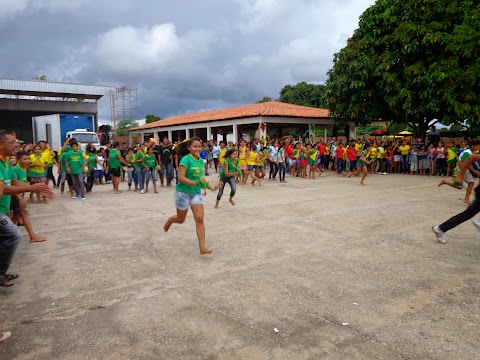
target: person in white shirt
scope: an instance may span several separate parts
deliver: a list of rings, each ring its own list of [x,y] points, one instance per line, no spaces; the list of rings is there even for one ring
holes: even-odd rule
[[[216,141],[215,141],[212,148],[213,161],[214,163],[215,170],[218,174],[219,155],[220,153],[220,145],[219,147]]]

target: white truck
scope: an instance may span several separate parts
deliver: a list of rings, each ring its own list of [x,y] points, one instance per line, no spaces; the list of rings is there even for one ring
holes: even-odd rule
[[[88,143],[92,143],[98,151],[100,148],[100,141],[97,134],[90,129],[94,129],[94,122],[93,115],[85,114],[54,114],[50,115],[37,116],[32,118],[33,138],[35,144],[41,140],[47,141],[52,149],[56,150],[63,146],[64,142],[67,137],[76,139],[80,144],[83,151]]]

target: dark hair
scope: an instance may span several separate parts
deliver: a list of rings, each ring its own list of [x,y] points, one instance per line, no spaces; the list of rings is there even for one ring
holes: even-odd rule
[[[76,139],[72,138],[71,139],[69,143],[70,147],[71,146],[75,144],[78,145],[78,143]]]
[[[112,146],[114,148],[118,147],[120,145],[118,141],[115,141]]]
[[[231,149],[230,149],[224,154],[223,158],[225,159],[230,158],[231,155],[235,152],[237,151],[233,148]]]
[[[181,157],[188,155],[190,152],[188,148],[189,148],[194,141],[198,141],[201,142],[201,139],[198,137],[193,137],[180,143],[176,146],[175,150],[177,154]]]
[[[1,142],[5,141],[6,136],[11,135],[16,135],[16,133],[12,131],[8,130],[0,130],[0,140]]]
[[[24,156],[27,156],[28,158],[29,154],[25,151],[18,151],[16,154],[17,159],[19,159]]]
[[[476,139],[471,140],[469,141],[469,145],[472,146],[480,145],[480,140]]]

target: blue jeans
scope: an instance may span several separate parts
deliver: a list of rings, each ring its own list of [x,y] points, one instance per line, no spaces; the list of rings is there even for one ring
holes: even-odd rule
[[[407,173],[405,172],[409,172],[409,167],[408,163],[409,157],[408,155],[402,155],[401,161],[402,167],[402,172]]]
[[[145,183],[145,179],[146,169],[143,167],[139,168],[136,168],[135,171],[137,175],[138,181],[139,186],[140,190],[144,190]]]
[[[344,160],[339,158],[338,160],[337,158],[337,171],[339,175],[344,169],[345,167],[345,162]]]
[[[21,240],[21,235],[18,229],[6,215],[0,214],[0,275],[5,275],[8,271]]]
[[[286,170],[285,165],[283,162],[279,162],[279,175],[280,181],[284,181],[285,179]]]
[[[153,167],[148,170],[146,170],[146,177],[145,184],[146,182],[147,186],[151,176],[152,182],[155,186],[156,182],[156,176],[155,178],[156,169]]]

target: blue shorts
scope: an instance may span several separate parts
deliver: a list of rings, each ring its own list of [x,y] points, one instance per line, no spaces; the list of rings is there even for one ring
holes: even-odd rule
[[[188,210],[189,206],[198,205],[203,204],[203,200],[200,192],[193,194],[185,193],[177,191],[175,191],[174,196],[174,198],[176,209],[181,210]]]
[[[255,165],[248,165],[248,171],[253,171],[259,168]]]

